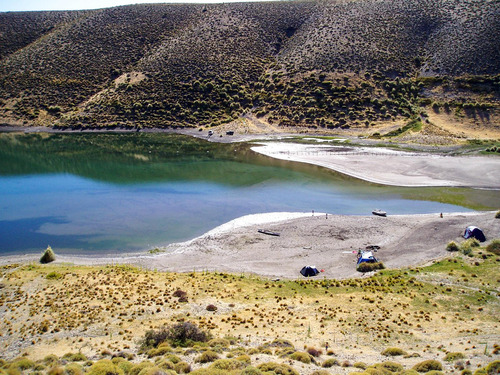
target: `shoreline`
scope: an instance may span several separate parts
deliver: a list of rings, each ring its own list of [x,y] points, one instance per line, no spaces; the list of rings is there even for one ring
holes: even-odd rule
[[[464,213],[444,213],[444,219],[437,214],[390,215],[386,218],[372,216],[340,215],[321,213],[268,213],[243,216],[221,225],[194,239],[161,247],[159,253],[151,254],[146,250],[139,252],[93,256],[85,255],[57,255],[56,264],[71,263],[77,265],[129,264],[156,270],[172,272],[212,271],[256,274],[263,277],[286,278],[298,278],[301,266],[314,265],[326,271],[319,276],[329,278],[345,278],[361,276],[355,269],[353,252],[369,245],[381,246],[381,260],[388,268],[398,268],[419,265],[450,254],[444,249],[449,241],[458,241],[466,226],[475,225],[485,230],[486,236],[492,238],[500,233],[500,220],[496,219],[493,211]],[[500,176],[494,172],[500,169],[500,158],[478,156],[452,157],[427,153],[415,153],[383,148],[327,144],[282,143],[276,141],[260,142],[251,150],[278,159],[313,164],[334,170],[344,174],[374,183],[397,186],[455,186],[482,189],[500,189]],[[37,262],[41,254],[0,256],[0,265]],[[267,229],[282,233],[278,238],[258,233],[258,229]],[[275,134],[252,136],[253,141],[261,138],[268,139],[287,136]],[[194,130],[188,135],[199,136]]]
[[[252,274],[266,278],[303,279],[299,272],[304,265],[312,265],[324,271],[316,278],[341,279],[363,277],[355,268],[355,252],[371,245],[381,246],[375,256],[389,268],[416,267],[452,254],[446,251],[446,244],[451,241],[461,242],[464,229],[470,224],[482,228],[488,240],[493,239],[500,231],[500,220],[495,218],[495,211],[444,213],[441,219],[439,214],[390,215],[386,217],[347,215],[336,215],[321,213],[278,213],[247,215],[217,227],[201,236],[185,242],[172,244],[160,249],[165,252],[155,254],[135,253],[95,257],[67,255],[57,255],[54,264],[71,264],[77,266],[130,265],[152,270],[168,272],[224,272],[236,274]],[[34,255],[0,257],[0,265],[38,262],[40,255]],[[263,228],[280,233],[279,238],[257,232]]]

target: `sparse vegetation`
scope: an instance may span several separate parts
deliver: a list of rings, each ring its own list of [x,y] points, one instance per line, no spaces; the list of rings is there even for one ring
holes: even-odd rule
[[[330,130],[365,129],[373,134],[372,128],[380,124],[398,122],[383,136],[410,137],[414,131],[434,135],[423,114],[426,110],[486,121],[498,113],[499,52],[492,40],[498,40],[495,3],[481,1],[473,4],[444,0],[437,3],[365,0],[360,2],[316,3],[306,1],[220,4],[145,4],[88,11],[60,12],[5,13],[0,15],[0,115],[7,122],[55,126],[62,128],[132,128],[218,126],[244,116],[282,127]],[[450,95],[440,95],[445,89]]]
[[[454,256],[425,267],[382,271],[370,277],[342,280],[283,280],[274,282],[255,276],[208,272],[179,274],[150,271],[123,266],[79,267],[62,264],[34,265],[12,265],[0,267],[2,282],[0,302],[6,312],[0,320],[1,342],[7,344],[0,366],[11,371],[77,375],[106,373],[134,375],[155,373],[260,374],[270,371],[290,374],[319,372],[320,367],[332,373],[349,372],[359,369],[371,375],[392,372],[443,371],[443,365],[434,359],[437,355],[457,372],[473,369],[485,374],[494,373],[498,344],[491,341],[491,333],[497,323],[499,297],[493,292],[497,282],[498,261],[481,246],[474,247],[470,257]],[[179,289],[191,297],[187,304],[181,304],[175,294]],[[381,354],[392,357],[390,362],[376,363],[381,351],[372,348],[385,348]],[[23,349],[8,343],[14,336],[27,344]],[[221,307],[216,314],[205,309],[213,300]],[[199,340],[199,332],[210,332],[212,339]],[[48,280],[45,276],[51,272],[65,276]],[[430,336],[418,337],[421,331],[434,332]],[[408,370],[415,362],[415,357],[422,357],[414,369]],[[38,350],[53,347],[54,354]],[[485,349],[483,342],[488,343],[488,354]]]

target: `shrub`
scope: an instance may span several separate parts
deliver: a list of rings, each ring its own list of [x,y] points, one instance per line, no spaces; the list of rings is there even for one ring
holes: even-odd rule
[[[230,345],[229,341],[225,339],[220,338],[216,338],[209,341],[208,344],[210,347],[214,347],[219,346],[225,348],[229,347]]]
[[[335,366],[339,366],[340,364],[338,360],[334,358],[329,358],[323,362],[321,366],[325,368],[329,368]]]
[[[271,347],[285,347],[294,348],[293,344],[289,341],[284,339],[277,339],[266,346]]]
[[[463,353],[459,352],[450,352],[449,354],[448,352],[444,358],[445,361],[452,362],[456,360],[463,359],[465,358],[465,355]]]
[[[146,367],[141,370],[139,374],[140,375],[164,375],[170,373],[175,373],[174,371],[168,370],[165,371],[159,368],[159,367],[154,366],[152,367]]]
[[[54,252],[50,246],[48,246],[46,250],[43,253],[40,259],[40,263],[45,264],[52,262],[56,260],[56,257]]]
[[[428,372],[433,370],[442,371],[442,365],[439,361],[433,360],[426,360],[417,364],[412,368],[418,372]]]
[[[161,344],[168,341],[174,346],[179,346],[184,347],[195,342],[207,342],[210,338],[210,334],[200,330],[194,323],[188,322],[183,322],[172,326],[168,326],[161,328],[158,330],[153,330],[147,331],[141,345],[142,348],[156,348]]]
[[[454,241],[452,241],[448,243],[446,247],[446,250],[452,252],[461,250],[458,244]]]
[[[87,361],[87,357],[84,354],[80,353],[67,353],[61,358],[74,362]]]
[[[147,353],[148,358],[150,358],[167,354],[167,353],[171,352],[172,349],[170,347],[166,346],[161,346],[161,344],[158,348],[154,348],[149,350]]]
[[[374,366],[379,366],[392,372],[399,372],[404,370],[402,369],[404,369],[402,365],[398,363],[390,361],[386,361],[384,362],[376,365]]]
[[[59,357],[53,354],[52,354],[45,356],[43,360],[42,359],[43,363],[44,363],[48,365],[59,362]]]
[[[47,375],[64,375],[64,368],[60,367],[61,366],[55,366],[57,367],[53,367],[47,371]]]
[[[330,372],[329,372],[325,370],[316,370],[311,373],[311,375],[330,375]]]
[[[175,370],[177,374],[186,374],[191,372],[191,367],[189,363],[182,361],[180,362],[175,364],[174,369]]]
[[[350,362],[346,360],[347,361],[343,361],[341,365],[341,366],[345,368],[350,367],[352,366]]]
[[[134,364],[126,360],[123,360],[118,363],[114,363],[126,374],[129,374],[130,370],[134,367]]]
[[[186,292],[181,290],[182,289],[177,289],[173,294],[174,297],[178,297],[178,298],[187,296],[187,293]]]
[[[208,350],[204,352],[199,356],[195,359],[195,362],[200,363],[205,363],[212,362],[218,359],[219,358],[218,354],[211,350]]]
[[[364,262],[360,264],[359,264],[357,268],[357,271],[364,273],[373,271],[381,269],[385,269],[385,267],[382,262],[378,262],[370,263]]]
[[[64,370],[65,374],[70,375],[83,375],[83,367],[80,365],[76,363],[71,363],[67,365],[66,365]]]
[[[218,307],[212,304],[208,304],[210,305],[207,305],[206,309],[207,311],[211,311],[212,312],[217,311],[218,308],[216,308]]]
[[[209,368],[223,370],[228,371],[240,369],[246,366],[246,364],[237,360],[233,359],[218,359],[209,366]]]
[[[357,362],[353,364],[353,367],[365,370],[368,367],[366,363],[362,362]]]
[[[160,360],[155,362],[156,366],[164,370],[173,370],[175,369],[175,365],[171,361],[163,359]]]
[[[248,365],[249,364],[251,363],[251,359],[249,355],[244,354],[235,358],[235,359]]]
[[[464,255],[468,255],[471,253],[473,248],[481,246],[478,240],[474,238],[469,238],[460,245],[460,249],[461,251]]]
[[[387,356],[398,356],[407,355],[407,353],[403,350],[399,348],[395,347],[390,347],[381,352],[382,355]]]
[[[27,370],[34,367],[35,365],[35,363],[27,358],[21,358],[16,360],[11,363],[10,368],[15,368],[21,370]]]
[[[495,239],[489,243],[486,247],[486,251],[490,252],[496,255],[500,255],[500,241],[499,239]]]
[[[500,372],[500,360],[495,360],[487,365],[486,367],[486,371],[488,375],[492,375],[499,374]]]
[[[142,362],[137,364],[132,367],[129,371],[128,375],[138,375],[143,369],[151,367],[154,367],[154,364],[150,361],[144,361]]]
[[[57,280],[62,278],[63,276],[59,273],[55,271],[52,271],[46,275],[46,279],[51,280]]]
[[[105,359],[96,362],[91,366],[87,373],[87,375],[124,375],[124,371],[120,368],[114,364],[113,364],[111,360]]]
[[[309,364],[311,363],[312,356],[307,353],[303,352],[295,352],[290,355],[290,357],[291,359],[302,362],[302,363]]]
[[[274,372],[275,374],[286,375],[299,375],[299,373],[294,369],[290,366],[286,364],[280,364],[273,362],[269,362],[267,363],[263,363],[257,366],[258,370],[262,371],[263,372]]]
[[[252,366],[248,366],[239,374],[242,375],[261,375],[264,373],[258,369]]]
[[[167,356],[166,359],[167,360],[173,363],[173,364],[177,364],[177,363],[181,362],[181,360],[178,356],[174,354],[171,354]]]
[[[322,353],[322,351],[311,347],[312,348],[307,348],[307,353],[313,357],[319,357]]]

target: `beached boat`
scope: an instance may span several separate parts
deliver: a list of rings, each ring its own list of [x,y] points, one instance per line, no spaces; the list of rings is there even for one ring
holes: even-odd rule
[[[280,233],[275,232],[268,230],[263,229],[259,229],[258,232],[264,234],[274,236],[280,236]]]
[[[385,216],[387,216],[387,212],[377,209],[372,211],[372,214],[379,216],[387,217]]]

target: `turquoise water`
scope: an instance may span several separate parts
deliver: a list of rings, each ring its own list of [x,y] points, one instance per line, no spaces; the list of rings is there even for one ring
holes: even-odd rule
[[[39,253],[49,245],[58,253],[96,254],[138,251],[190,239],[232,219],[249,214],[267,212],[312,211],[339,214],[365,215],[375,208],[382,208],[392,214],[467,211],[471,208],[495,208],[499,201],[498,192],[483,192],[466,189],[427,189],[386,187],[363,182],[317,167],[274,160],[254,153],[245,145],[222,145],[176,135],[154,134],[94,134],[38,135],[0,134],[0,254]]]

